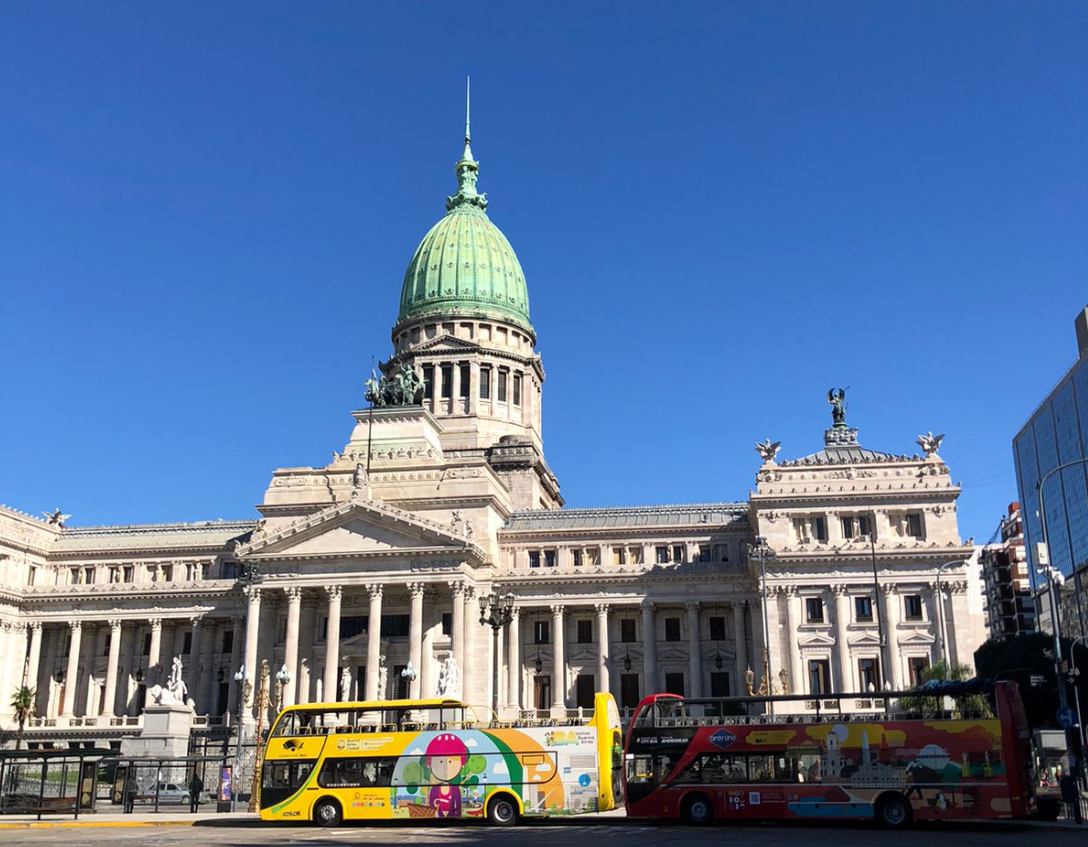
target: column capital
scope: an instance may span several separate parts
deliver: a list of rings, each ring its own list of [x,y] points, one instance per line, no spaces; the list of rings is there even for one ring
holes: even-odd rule
[[[283,589],[285,595],[289,602],[301,601],[302,589],[298,586],[285,586]]]
[[[610,604],[605,602],[606,603],[597,603],[594,608],[598,615],[608,614],[610,608]]]
[[[459,580],[451,580],[447,583],[453,595],[462,594],[465,590],[465,583]]]
[[[72,632],[76,632],[81,631],[83,626],[83,622],[79,619],[74,619],[69,622],[69,626]]]
[[[560,617],[564,615],[565,609],[565,605],[561,604],[551,604],[550,609],[553,617]]]
[[[42,629],[43,625],[41,621],[32,621],[27,623],[27,629],[31,631],[39,631]]]
[[[108,624],[111,630],[120,630],[122,626],[122,620],[119,618],[112,618],[108,620]]]
[[[652,613],[655,605],[654,601],[648,598],[645,598],[638,603],[639,607],[643,614]]]
[[[689,613],[693,611],[698,612],[700,605],[700,601],[696,600],[686,600],[685,603],[685,607]]]
[[[364,587],[370,599],[380,598],[383,593],[383,586],[380,584],[369,584]]]
[[[203,625],[205,614],[193,614],[188,617],[188,619],[194,628]]]
[[[784,588],[784,592],[787,598],[791,599],[799,596],[799,592],[797,586],[793,585],[789,585]]]
[[[324,587],[329,600],[340,600],[342,597],[342,586],[338,585],[333,585]]]
[[[413,597],[419,596],[423,594],[425,589],[425,584],[421,582],[411,582],[407,583],[406,587],[410,596]]]
[[[467,585],[467,583],[464,587],[464,593],[466,601],[473,599],[476,595],[476,587],[472,585]]]
[[[259,604],[261,600],[261,587],[254,585],[244,586],[243,591],[251,604]]]
[[[148,622],[153,632],[154,631],[161,631],[163,624],[163,619],[159,617],[148,618]]]
[[[898,593],[898,586],[888,583],[886,583],[880,586],[881,592],[887,597],[891,596]]]
[[[836,597],[843,597],[848,595],[848,586],[845,584],[837,584],[832,586],[832,591]]]
[[[511,619],[518,618],[520,617],[522,609],[519,605],[513,605],[510,610]]]

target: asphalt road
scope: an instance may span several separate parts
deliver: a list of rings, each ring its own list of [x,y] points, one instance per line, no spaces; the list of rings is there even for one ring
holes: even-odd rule
[[[1027,841],[1060,847],[1085,844],[1086,831],[996,824],[985,826],[930,826],[893,834],[867,825],[847,827],[812,825],[731,825],[696,828],[674,825],[639,825],[616,819],[588,826],[574,821],[535,822],[501,830],[473,824],[415,826],[398,823],[345,826],[330,830],[306,826],[260,825],[240,826],[211,821],[190,827],[91,829],[33,829],[0,833],[0,841],[15,844],[52,844],[93,845],[109,843],[115,847],[134,847],[152,842],[156,847],[192,847],[207,845],[219,847],[271,847],[275,845],[371,845],[402,844],[417,847],[459,847],[471,845],[494,845],[498,847],[571,847],[591,847],[613,847],[686,847],[696,845],[739,847],[777,845],[797,845],[805,847],[902,847],[943,842],[944,847],[983,847],[1021,846]]]

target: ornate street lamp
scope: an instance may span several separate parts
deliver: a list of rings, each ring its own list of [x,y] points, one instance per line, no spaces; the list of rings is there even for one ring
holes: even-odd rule
[[[625,647],[625,656],[624,660],[623,665],[625,672],[631,672],[632,664],[629,652],[629,641],[625,639],[624,641]]]
[[[501,680],[501,668],[498,660],[499,654],[499,640],[501,631],[510,624],[512,620],[515,596],[511,593],[501,595],[494,589],[490,594],[479,596],[480,614],[479,624],[492,627],[493,635],[493,659],[495,667],[492,703],[493,714],[498,718],[499,695]]]
[[[251,693],[251,685],[246,676],[244,663],[234,675],[235,682],[239,685],[236,730],[236,745],[231,791],[231,812],[236,811],[240,771],[240,762],[242,743],[242,723],[243,709],[248,703]]]
[[[283,697],[285,689],[292,677],[284,663],[276,674],[276,687],[275,692],[277,708],[277,712],[282,711],[283,705]]]
[[[770,639],[766,577],[766,563],[777,558],[775,551],[768,545],[765,537],[757,536],[753,543],[747,544],[747,551],[749,559],[753,559],[759,563],[761,584],[762,602],[762,612],[764,635],[764,680],[761,686],[761,691],[764,687],[769,697],[773,693],[773,687],[770,657]],[[773,700],[768,700],[769,715],[774,716],[774,705]],[[748,687],[751,692],[752,686],[749,682]]]

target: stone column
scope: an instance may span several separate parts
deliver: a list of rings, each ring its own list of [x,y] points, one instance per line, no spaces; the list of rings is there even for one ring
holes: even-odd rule
[[[106,648],[107,627],[100,624],[93,624],[94,638],[85,643],[86,655],[84,662],[84,675],[86,683],[83,689],[84,700],[83,713],[84,717],[93,717],[96,713],[94,708],[95,702],[96,687],[94,673],[98,658]]]
[[[606,693],[611,691],[609,660],[610,652],[609,603],[600,603],[595,606],[597,617],[598,660],[597,664],[598,690]]]
[[[42,624],[36,620],[28,624],[30,639],[30,648],[23,685],[37,690],[38,681],[42,641]]]
[[[141,625],[133,622],[131,626],[123,626],[122,647],[124,639],[124,632],[126,628],[130,635],[131,647],[128,660],[127,669],[122,677],[124,696],[124,714],[131,716],[136,716],[142,706],[133,695],[138,689],[135,676],[141,664],[142,648]],[[190,698],[194,698],[195,694],[191,690],[189,694]]]
[[[409,583],[407,586],[410,596],[409,647],[409,660],[416,675],[409,683],[409,699],[419,699],[421,695],[423,644],[424,585],[420,583]]]
[[[880,669],[893,690],[900,690],[904,681],[901,673],[898,640],[899,616],[899,599],[897,586],[886,584],[880,587],[884,598],[884,630],[887,641],[887,649],[885,653],[889,665],[888,669]]]
[[[298,663],[299,639],[299,629],[301,606],[301,589],[296,586],[291,586],[284,589],[287,599],[288,610],[287,615],[285,644],[284,663],[291,678],[283,688],[283,707],[295,705],[299,673]]]
[[[689,673],[690,679],[688,687],[690,697],[697,698],[702,697],[702,664],[699,601],[687,601],[685,604],[687,612],[689,635]]]
[[[214,687],[215,673],[213,672],[215,645],[220,627],[217,621],[210,618],[205,624],[202,630],[201,657],[201,663],[197,673],[197,689],[199,696],[193,696],[198,706],[198,714],[212,714],[214,710]]]
[[[846,586],[841,584],[833,587],[835,610],[836,650],[838,657],[838,691],[845,692],[857,690],[857,686],[853,681],[853,674],[851,670],[847,628],[849,617],[849,597]]]
[[[340,627],[342,596],[342,586],[326,586],[328,598],[326,637],[326,655],[322,699],[327,702],[339,702],[338,682],[339,668]],[[368,668],[368,678],[370,673]]]
[[[162,685],[161,663],[163,622],[161,618],[152,618],[148,620],[151,628],[151,636],[149,648],[147,682],[147,690],[156,685]]]
[[[518,711],[522,708],[521,693],[521,685],[522,671],[520,653],[521,640],[520,631],[520,607],[514,606],[508,630],[508,656],[507,705],[513,710]]]
[[[735,674],[734,691],[740,697],[747,693],[744,689],[744,673],[748,666],[747,649],[747,638],[745,622],[744,605],[743,601],[735,600],[732,605],[734,628],[735,652]]]
[[[565,717],[566,709],[566,676],[564,651],[565,645],[564,618],[565,607],[561,604],[551,605],[553,637],[553,695],[552,716]]]
[[[385,692],[379,692],[380,673],[382,602],[383,589],[379,583],[365,586],[369,597],[369,606],[365,692],[364,699],[369,701],[385,699]]]
[[[188,696],[194,701],[196,713],[200,713],[199,690],[201,647],[201,640],[203,632],[203,616],[194,616],[190,619],[192,623],[191,630],[190,648],[186,670]]]
[[[435,626],[424,627],[423,644],[423,652],[420,671],[421,677],[421,697],[426,698],[435,698],[437,683],[434,656],[434,648]]]
[[[461,370],[460,363],[455,361],[452,364],[451,373],[452,379],[451,398],[450,413],[459,413],[461,408],[460,402]]]
[[[257,691],[259,685],[258,650],[258,638],[260,619],[261,590],[254,586],[250,586],[246,589],[248,596],[246,622],[244,670],[251,682],[253,691]],[[252,699],[256,701],[256,695]]]
[[[53,717],[59,710],[60,705],[54,695],[54,688],[56,669],[56,661],[60,643],[63,636],[62,631],[59,627],[52,627],[47,634],[43,632],[43,638],[46,638],[46,664],[44,678],[45,685],[40,693],[41,710],[44,716]]]
[[[80,620],[74,619],[69,623],[70,631],[70,642],[64,689],[64,694],[61,712],[61,717],[73,717],[76,698],[80,655],[82,643],[82,624]]]
[[[103,703],[101,713],[104,717],[112,717],[115,713],[117,694],[117,682],[121,643],[122,623],[120,619],[110,619],[109,624],[110,632],[107,670],[103,695]]]
[[[477,414],[479,392],[480,370],[480,364],[476,361],[469,362],[470,383],[468,405],[468,414],[473,415]]]
[[[240,668],[242,660],[242,616],[236,614],[231,616],[232,630],[232,645],[230,661],[228,696],[226,711],[231,717],[233,726],[233,719],[237,715],[239,684],[234,678]],[[154,647],[154,629],[152,641]]]
[[[802,660],[798,635],[803,613],[800,596],[796,589],[791,586],[786,592],[787,628],[789,632],[790,662],[790,690],[795,693],[803,693],[806,679],[806,675]]]
[[[313,689],[314,683],[314,671],[316,667],[314,648],[316,624],[316,604],[313,598],[303,596],[300,618],[300,633],[299,656],[300,672],[296,692],[296,704],[306,704],[314,701]]]
[[[656,678],[656,633],[654,607],[653,601],[643,600],[641,604],[643,653],[643,697],[655,693],[658,689]]]
[[[432,373],[433,371],[433,407],[432,412],[438,414],[442,407],[443,402],[442,393],[443,378],[441,362],[437,361],[433,363]]]
[[[467,614],[463,612],[463,662],[461,666],[462,686],[462,698],[471,701],[475,695],[475,690],[473,686],[475,679],[475,653],[473,649],[476,627],[474,622],[471,618],[471,612]],[[464,608],[471,609],[475,598],[476,590],[474,586],[465,585],[463,598]]]
[[[449,582],[452,598],[451,642],[453,658],[462,677],[462,691],[463,693],[464,651],[465,585],[459,581]]]

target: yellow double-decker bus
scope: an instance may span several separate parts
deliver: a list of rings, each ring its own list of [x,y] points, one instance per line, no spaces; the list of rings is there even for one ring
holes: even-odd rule
[[[461,818],[486,820],[496,826],[511,826],[524,816],[558,815],[611,810],[622,803],[622,743],[619,711],[611,694],[597,693],[592,718],[519,722],[479,721],[471,708],[459,701],[436,699],[299,705],[285,709],[272,726],[266,747],[259,798],[262,819],[273,821],[308,821],[332,827],[346,820]]]

